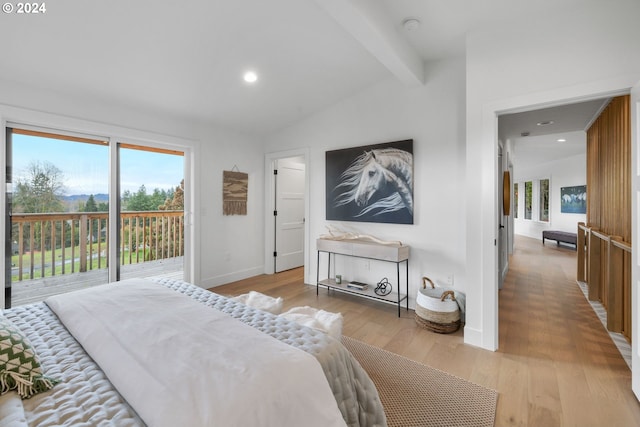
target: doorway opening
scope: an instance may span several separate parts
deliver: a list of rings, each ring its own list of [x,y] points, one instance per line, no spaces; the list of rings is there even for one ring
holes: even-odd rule
[[[265,191],[266,197],[265,214],[265,273],[269,274],[309,265],[309,201],[308,149],[301,149],[284,152],[272,153],[265,155]]]
[[[120,228],[118,250],[118,280],[157,276],[170,277],[177,280],[183,280],[184,276],[185,225],[184,186],[184,152],[138,145],[119,143],[118,147],[119,193],[119,207],[118,211]]]
[[[542,245],[542,231],[550,229],[576,233],[579,222],[586,222],[586,214],[579,214],[561,209],[562,188],[585,185],[587,180],[587,131],[614,96],[622,95],[625,91],[615,91],[605,95],[584,97],[581,101],[567,102],[544,108],[520,107],[517,112],[502,113],[498,115],[498,147],[506,147],[510,158],[507,166],[499,160],[497,164],[511,167],[513,199],[512,214],[508,221],[513,225],[514,235],[535,238]],[[612,333],[611,335],[623,357],[631,354],[630,347]],[[576,279],[576,284],[584,291],[583,284]],[[516,197],[519,189],[523,193],[521,198]],[[593,310],[600,316],[603,310]]]
[[[107,139],[85,135],[74,135],[14,127],[6,127],[7,191],[5,214],[5,307],[40,301],[49,296],[71,290],[69,278],[81,279],[86,283],[108,283],[108,241],[109,167],[109,147]]]
[[[41,301],[49,296],[119,280],[122,266],[123,278],[158,276],[183,277],[183,261],[186,236],[184,224],[184,179],[186,166],[184,152],[126,144],[113,144],[110,138],[11,124],[6,127],[6,160],[7,166],[5,208],[5,308]],[[148,195],[146,188],[153,189]]]
[[[274,176],[274,186],[275,190],[274,203],[274,269],[276,273],[303,266],[304,261],[305,187],[305,179],[306,175],[304,157],[298,156],[296,157],[277,159],[275,163]]]

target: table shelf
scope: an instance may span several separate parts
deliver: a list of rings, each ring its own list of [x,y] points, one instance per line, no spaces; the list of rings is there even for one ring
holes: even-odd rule
[[[327,239],[317,239],[317,265],[316,290],[319,295],[319,287],[326,287],[328,292],[333,290],[397,305],[398,309],[398,316],[400,317],[402,301],[406,301],[406,309],[409,310],[408,287],[408,269],[409,247],[402,245],[386,245],[369,242],[353,241],[339,241]],[[348,280],[338,284],[331,276],[331,254],[343,256],[368,259],[396,264],[396,283],[390,295],[379,295],[374,292],[376,285],[368,284],[367,289],[363,290],[348,287]],[[327,278],[320,280],[320,253],[326,253],[328,258],[327,265]],[[405,264],[405,289],[403,294],[401,289],[400,274],[400,264]]]

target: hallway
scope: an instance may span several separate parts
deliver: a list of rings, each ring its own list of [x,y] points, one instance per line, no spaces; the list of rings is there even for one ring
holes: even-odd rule
[[[499,298],[500,316],[500,353],[504,353],[499,374],[506,381],[513,382],[509,388],[514,391],[500,396],[501,404],[528,411],[530,425],[638,425],[639,404],[631,391],[630,370],[576,282],[576,252],[569,248],[547,243],[544,247],[538,239],[516,236],[514,253],[510,261],[510,269]],[[524,366],[528,373],[526,377],[518,373]],[[509,369],[513,369],[513,375],[509,375]]]

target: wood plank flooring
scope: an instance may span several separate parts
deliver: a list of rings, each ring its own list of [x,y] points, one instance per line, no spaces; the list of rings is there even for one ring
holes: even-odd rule
[[[304,285],[302,268],[272,275],[262,275],[211,289],[223,295],[238,295],[253,290],[284,299],[284,308],[307,305],[344,314],[343,334],[388,350],[493,389],[500,393],[495,426],[640,426],[640,404],[631,391],[631,372],[576,283],[576,253],[570,248],[548,244],[543,246],[540,240],[517,236],[514,253],[510,260],[510,270],[499,296],[499,351],[492,352],[463,344],[463,329],[453,334],[436,334],[417,327],[411,311],[403,310],[399,319],[395,306],[324,290],[317,296],[315,286]]]

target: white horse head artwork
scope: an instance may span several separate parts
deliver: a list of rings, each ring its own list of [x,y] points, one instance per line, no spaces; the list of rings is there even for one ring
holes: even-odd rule
[[[561,187],[561,213],[586,213],[587,197],[586,186],[582,185],[583,186]]]
[[[359,209],[355,216],[371,215],[376,216],[405,209],[411,214],[413,213],[413,191],[412,187],[413,155],[409,152],[394,148],[383,148],[366,151],[355,159],[341,175],[339,184],[335,186],[334,191],[340,191],[335,200],[335,206],[343,206],[353,202]]]

